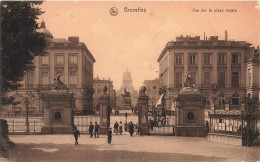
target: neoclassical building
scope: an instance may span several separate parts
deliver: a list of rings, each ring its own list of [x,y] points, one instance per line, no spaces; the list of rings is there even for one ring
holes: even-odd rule
[[[109,79],[100,79],[99,77],[95,77],[93,81],[93,87],[94,91],[93,96],[93,108],[95,112],[98,111],[99,111],[99,100],[100,96],[104,93],[103,90],[106,85],[108,89],[107,91],[107,95],[109,95],[110,99],[109,103],[112,108],[115,108],[116,106],[116,91],[114,90],[113,81],[111,81],[109,77]]]
[[[208,108],[214,108],[220,110],[238,110],[242,99],[246,94],[246,87],[247,79],[246,74],[248,71],[246,62],[252,57],[254,50],[250,43],[243,41],[228,40],[227,33],[225,33],[225,40],[219,40],[217,35],[202,39],[198,36],[193,37],[187,36],[186,37],[182,36],[176,37],[176,40],[168,42],[158,58],[159,68],[159,86],[166,89],[165,109],[171,109],[174,96],[181,88],[187,74],[191,75],[193,83],[195,83],[197,87],[207,98],[206,104]]]
[[[159,78],[157,78],[153,80],[145,80],[143,83],[144,87],[145,85],[147,90],[146,93],[149,98],[148,103],[149,107],[151,107],[155,106],[158,101],[160,96],[159,93]]]
[[[47,55],[43,56],[36,56],[33,62],[35,67],[33,71],[28,72],[23,81],[22,80],[23,87],[17,90],[17,92],[10,93],[9,95],[13,95],[19,98],[28,96],[27,94],[33,94],[33,100],[29,104],[29,113],[32,115],[43,115],[43,107],[41,99],[40,101],[40,96],[45,93],[51,90],[51,86],[54,82],[54,77],[60,76],[61,81],[66,85],[70,92],[73,92],[76,98],[75,113],[78,114],[87,114],[92,111],[93,101],[93,68],[95,60],[93,56],[84,43],[79,41],[79,37],[75,36],[71,37],[68,37],[68,39],[60,38],[54,38],[51,33],[46,27],[44,21],[42,21],[39,31],[40,32],[44,33],[47,43]],[[25,114],[25,104],[20,104],[16,105],[10,105],[5,108],[5,113],[12,114],[20,115]],[[31,96],[28,97],[31,99]]]

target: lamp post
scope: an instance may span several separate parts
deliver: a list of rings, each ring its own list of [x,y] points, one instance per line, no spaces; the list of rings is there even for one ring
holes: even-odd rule
[[[20,96],[24,102],[26,110],[26,123],[25,121],[26,129],[26,133],[29,133],[30,132],[29,127],[29,118],[28,120],[29,116],[29,103],[34,103],[35,96],[32,92],[26,91],[26,92],[25,96],[24,96],[20,94]]]

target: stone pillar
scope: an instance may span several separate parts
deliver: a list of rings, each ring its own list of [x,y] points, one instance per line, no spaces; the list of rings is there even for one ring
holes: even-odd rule
[[[108,130],[110,126],[110,123],[109,102],[110,97],[106,94],[102,94],[99,99],[100,101],[100,128],[99,130],[100,134],[107,134]]]
[[[140,93],[138,99],[139,110],[138,119],[140,135],[149,135],[149,131],[148,114],[148,99],[149,99],[147,95],[145,93],[146,87],[145,90]],[[143,89],[145,88],[143,87],[142,87]]]

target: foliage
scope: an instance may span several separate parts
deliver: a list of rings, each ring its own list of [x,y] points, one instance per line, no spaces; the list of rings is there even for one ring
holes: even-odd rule
[[[249,97],[245,97],[243,101],[242,116],[243,118],[247,120],[251,120],[260,119],[259,106],[259,102],[258,98],[254,97],[247,96]]]
[[[2,72],[1,70],[2,78],[2,104],[9,104],[13,101],[11,98],[7,99],[6,93],[17,89],[22,86],[20,82],[23,80],[27,72],[34,69],[33,60],[35,56],[43,55],[47,52],[45,50],[46,44],[44,34],[38,32],[39,27],[37,22],[38,16],[43,13],[38,6],[43,3],[38,1],[28,2],[21,2],[17,1],[13,2],[9,1],[2,1],[0,5],[1,9],[1,64]]]
[[[14,146],[14,143],[11,141],[10,140],[8,137],[8,125],[6,120],[2,119],[0,119],[0,153],[6,152],[7,151]]]

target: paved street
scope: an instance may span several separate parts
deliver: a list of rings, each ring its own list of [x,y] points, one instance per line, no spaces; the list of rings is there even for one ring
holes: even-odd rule
[[[234,162],[241,161],[248,161],[253,162],[260,161],[260,147],[244,147],[207,142],[207,138],[196,138],[198,137],[191,138],[168,136],[139,136],[129,137],[129,135],[113,135],[111,146],[107,144],[107,137],[103,135],[98,138],[91,138],[85,134],[79,138],[79,145],[75,146],[74,143],[74,139],[73,135],[11,135],[10,139],[16,143],[16,148],[6,156],[5,160],[26,161],[137,161],[135,160],[142,161],[230,161]]]

